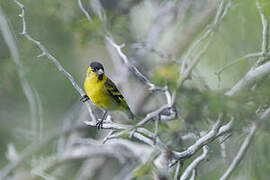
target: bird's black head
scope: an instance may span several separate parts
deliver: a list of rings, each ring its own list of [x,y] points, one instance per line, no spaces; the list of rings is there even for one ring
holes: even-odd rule
[[[101,69],[103,72],[104,70],[104,68],[102,64],[98,62],[93,62],[89,64],[91,65],[90,66],[93,72],[95,72]]]
[[[98,62],[92,62],[90,65],[92,71],[95,72],[98,77],[98,81],[99,79],[101,81],[103,78],[104,72],[104,68],[102,64]]]

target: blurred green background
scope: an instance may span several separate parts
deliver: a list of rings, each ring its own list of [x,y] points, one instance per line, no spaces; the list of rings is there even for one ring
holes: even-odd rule
[[[109,32],[117,43],[126,45],[123,51],[131,57],[138,51],[133,44],[145,42],[155,23],[165,17],[163,16],[158,17],[159,10],[168,3],[181,1],[169,0],[148,1],[136,0],[102,1],[107,17],[107,24],[103,25],[100,19],[92,13],[88,1],[82,1],[86,9],[90,12],[91,18],[89,23],[79,8],[76,0],[71,1],[53,0],[25,0],[21,1],[25,6],[25,16],[28,33],[43,44],[51,54],[55,56],[66,70],[74,77],[78,84],[82,86],[86,69],[91,61],[97,60],[102,62],[108,75],[116,80],[120,70],[114,64],[106,47],[104,36]],[[0,41],[0,167],[4,167],[8,162],[5,156],[8,144],[13,143],[19,153],[40,134],[40,122],[42,122],[42,131],[45,135],[49,130],[61,127],[66,114],[74,109],[74,105],[79,104],[80,96],[64,75],[57,70],[54,64],[45,57],[36,57],[42,52],[33,43],[25,39],[20,33],[22,29],[22,21],[18,16],[21,11],[12,0],[1,0],[0,5],[3,14],[8,23],[12,35],[15,39],[25,77],[40,99],[41,111],[34,133],[32,127],[31,116],[29,105],[21,86],[17,68],[13,60],[8,47],[1,33]],[[224,92],[232,87],[247,71],[252,66],[256,59],[252,58],[244,60],[223,72],[221,76],[220,86],[215,73],[218,69],[244,55],[260,51],[262,38],[262,27],[259,14],[254,0],[233,0],[227,14],[214,31],[213,38],[206,52],[201,58],[200,62],[196,68],[196,72],[203,78],[205,82],[215,93]],[[173,22],[166,25],[152,48],[166,56],[160,56],[153,51],[148,52],[141,60],[134,60],[139,69],[157,84],[164,85],[166,82],[173,91],[178,76],[175,62],[179,61],[193,40],[197,38],[206,26],[212,22],[219,1],[211,0],[193,0],[192,4],[179,21],[176,16]],[[260,129],[246,156],[232,179],[252,179],[257,180],[269,178],[270,158],[269,131]],[[256,93],[242,94],[236,106],[251,99],[255,104],[250,113],[260,105],[270,105],[270,75],[263,78]],[[184,115],[188,116],[191,107],[198,107],[201,103],[200,98],[207,98],[215,107],[216,96],[210,97],[208,93],[200,91],[200,95],[196,96],[191,92],[183,95],[176,104],[182,105]],[[201,174],[198,179],[217,179],[223,172],[226,166],[220,162],[214,164],[210,156],[210,161],[205,163],[201,166],[202,172],[206,171],[210,173]],[[229,158],[226,165],[230,162],[236,152],[244,137],[242,126],[237,123],[236,133],[240,134],[233,143],[228,145]],[[170,125],[177,128],[166,127],[165,139],[182,130],[178,123]],[[132,108],[136,109],[139,103],[131,96],[137,91],[129,87],[126,93]],[[266,0],[260,0],[262,6],[269,23],[270,17],[270,2]],[[194,87],[202,89],[200,83],[192,79],[186,83],[187,88]],[[240,120],[245,121],[247,116],[239,114]],[[221,106],[225,102],[219,99],[216,106]],[[51,147],[44,151],[49,154],[53,151]],[[137,83],[140,89],[141,84],[133,79],[132,83]],[[176,146],[175,141],[171,138],[172,144]],[[97,131],[90,129],[93,134]],[[195,113],[196,118],[200,115]],[[168,69],[165,64],[169,64]],[[161,67],[165,70],[157,69]],[[193,52],[193,56],[197,53]]]

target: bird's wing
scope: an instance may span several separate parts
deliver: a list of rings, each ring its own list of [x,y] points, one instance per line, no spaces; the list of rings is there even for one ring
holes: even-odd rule
[[[119,104],[123,103],[126,104],[124,97],[122,96],[120,92],[117,88],[116,86],[113,82],[113,81],[108,78],[107,77],[105,84],[105,88],[109,94],[110,95],[112,96],[115,101]]]

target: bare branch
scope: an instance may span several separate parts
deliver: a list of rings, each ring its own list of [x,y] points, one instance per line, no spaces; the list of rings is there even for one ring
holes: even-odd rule
[[[138,128],[131,125],[124,125],[111,122],[104,122],[103,126],[101,127],[104,129],[110,129],[115,130],[120,132],[118,132],[109,134],[103,141],[103,143],[105,143],[109,140],[123,137],[124,135],[128,135],[137,139],[153,147],[157,147],[161,152],[166,152],[168,151],[168,147],[157,137],[151,132],[144,128]],[[91,121],[85,121],[86,124],[90,126],[97,126]],[[123,131],[118,131],[121,130]]]
[[[203,136],[197,140],[194,144],[188,147],[188,149],[182,152],[173,152],[173,155],[174,159],[171,163],[170,166],[173,166],[177,161],[185,159],[193,155],[194,154],[204,146],[208,144],[217,138],[222,135],[226,132],[230,130],[229,126],[230,128],[231,121],[225,125],[223,126],[221,126],[223,121],[223,116],[224,115],[220,114],[217,121],[216,122],[212,127],[210,131]]]
[[[240,148],[236,156],[233,160],[231,164],[223,175],[220,179],[221,180],[225,180],[229,178],[232,173],[236,168],[239,164],[240,162],[243,158],[246,153],[247,149],[248,149],[253,137],[254,137],[255,134],[258,126],[258,123],[260,123],[264,121],[268,118],[270,117],[270,107],[264,111],[257,120],[254,121],[251,125],[250,131],[249,132],[243,143]]]
[[[23,29],[21,34],[26,37],[29,41],[31,41],[38,47],[39,47],[42,52],[40,56],[38,57],[45,56],[49,59],[49,60],[53,62],[59,71],[61,72],[66,76],[73,86],[81,96],[84,96],[85,93],[83,91],[80,87],[76,82],[70,73],[66,71],[57,59],[47,51],[47,49],[38,41],[34,39],[27,33],[26,28],[25,14],[25,10],[24,5],[16,0],[13,1],[19,6],[21,10],[21,14],[19,16],[21,17],[23,25]],[[96,119],[94,115],[90,106],[90,104],[87,100],[86,104],[92,121],[96,122]]]
[[[226,151],[226,147],[225,143],[223,139],[225,138],[221,137],[220,136],[219,140],[221,152],[221,156],[223,161],[225,162],[225,160],[227,156]]]
[[[263,53],[261,52],[257,52],[259,53],[254,53],[248,54],[244,56],[239,58],[232,62],[222,67],[215,72],[215,74],[219,76],[223,71],[236,64],[243,60],[250,58],[257,57],[259,57],[263,55]]]
[[[181,163],[179,160],[176,166],[174,177],[174,180],[177,180],[178,178],[179,172],[180,174]]]
[[[216,15],[211,25],[207,26],[206,30],[205,31],[191,46],[185,54],[182,61],[182,64],[179,69],[180,77],[177,82],[177,86],[178,88],[182,86],[187,79],[191,76],[193,70],[199,62],[201,58],[206,51],[212,39],[213,34],[215,29],[220,22],[225,16],[227,14],[228,10],[231,5],[230,1],[225,4],[226,3],[224,2],[228,0],[223,0],[220,3],[216,13]],[[199,51],[196,55],[194,59],[190,64],[188,67],[187,63],[190,59],[191,53],[198,49],[200,44],[207,38],[209,38],[208,39],[203,47]]]
[[[117,51],[123,62],[128,68],[131,72],[135,74],[139,79],[149,87],[149,90],[153,91],[155,90],[159,90],[164,91],[168,89],[165,87],[162,88],[157,86],[150,82],[148,78],[143,75],[133,64],[132,65],[129,59],[128,61],[128,57],[122,52],[122,48],[126,45],[122,44],[123,45],[117,45],[113,40],[113,39],[108,36],[105,36],[106,39],[112,47],[114,47],[116,51]]]
[[[243,89],[248,87],[249,86],[257,80],[258,80],[270,72],[270,62],[268,62],[266,63],[261,65],[254,69],[249,70],[245,76],[239,81],[228,91],[226,93],[227,96],[232,96],[238,93]]]
[[[252,123],[250,131],[248,135],[245,139],[238,152],[236,156],[231,164],[224,174],[220,179],[221,180],[225,180],[229,178],[232,173],[236,168],[237,166],[240,162],[244,156],[251,142],[253,137],[254,137],[257,127],[256,123]]]
[[[78,0],[78,5],[81,10],[89,22],[90,20],[91,22],[91,18],[89,14],[84,8],[82,4],[82,1],[80,0]]]
[[[264,14],[261,6],[259,2],[260,1],[256,1],[256,5],[260,15],[261,19],[262,27],[263,27],[262,34],[262,44],[261,49],[262,53],[267,53],[268,51],[268,23],[266,18]]]
[[[174,23],[179,22],[185,17],[186,13],[192,5],[192,1],[188,0],[184,0],[177,3],[175,2],[169,1],[161,6],[158,13],[155,17],[154,22],[146,36],[143,41],[143,48],[138,48],[136,52],[131,58],[132,59],[136,59],[137,62],[142,61],[145,56],[150,52],[154,50],[154,47],[159,40],[162,35],[168,28],[169,27],[173,25]]]
[[[227,11],[231,4],[229,3],[228,2],[225,6],[225,1],[228,1],[226,0],[222,0],[217,10],[214,20],[211,25],[207,27],[206,31],[194,42],[185,54],[185,55],[183,58],[182,64],[179,70],[180,74],[183,76],[189,76],[186,74],[188,74],[187,72],[192,70],[198,62],[197,62],[200,56],[197,57],[197,60],[194,60],[192,64],[193,64],[193,67],[191,68],[187,68],[190,70],[185,71],[186,67],[187,67],[187,63],[192,52],[197,48],[198,48],[200,43],[207,38],[212,36],[214,31],[214,30],[220,21],[226,15]],[[209,41],[208,41],[205,48],[204,49],[200,54],[203,54],[206,50],[209,43]],[[183,82],[179,82],[179,86],[182,85]]]
[[[190,180],[195,180],[196,176],[197,172],[196,174],[196,169],[194,169],[193,168],[192,173]]]
[[[5,17],[3,13],[2,14],[2,10],[0,7],[0,29],[3,35],[3,38],[9,48],[12,59],[16,66],[18,75],[19,77],[20,83],[22,87],[23,92],[28,102],[30,111],[31,119],[31,128],[32,133],[36,133],[38,131],[37,126],[37,121],[40,116],[37,107],[39,103],[38,103],[36,97],[35,99],[35,94],[34,89],[33,89],[28,81],[25,76],[24,68],[21,62],[18,50],[16,44],[15,40],[12,35]]]
[[[100,1],[101,0],[89,0],[90,5],[93,12],[99,17],[101,21],[105,23],[107,18],[106,19],[106,14],[104,10]]]
[[[269,37],[268,32],[268,23],[265,17],[261,7],[258,1],[256,3],[258,10],[260,14],[262,24],[263,28],[262,33],[262,39],[261,52],[259,53],[260,55],[255,64],[246,74],[243,78],[236,83],[231,89],[232,90],[227,91],[226,94],[228,96],[232,96],[238,93],[243,89],[248,87],[249,86],[257,80],[258,80],[270,72],[270,64],[269,62],[262,64],[261,64],[265,59],[269,57],[268,42]]]
[[[265,121],[266,121],[266,119],[270,117],[270,107],[268,107],[262,114],[260,117],[259,122],[259,123]]]
[[[7,176],[24,162],[36,153],[38,152],[50,142],[55,139],[61,136],[69,133],[73,131],[76,131],[82,129],[89,128],[86,126],[75,126],[67,128],[63,129],[58,129],[55,131],[50,133],[48,137],[45,137],[42,141],[38,142],[40,143],[34,142],[30,145],[22,152],[20,154],[16,161],[14,161],[4,167],[0,172],[0,179],[4,179],[8,177]]]
[[[167,104],[165,105],[164,105],[158,109],[152,112],[148,113],[144,119],[142,119],[139,123],[138,122],[136,126],[139,127],[145,124],[149,121],[153,119],[153,118],[158,116],[159,115],[165,110],[172,107],[170,106],[172,105]]]
[[[181,177],[180,176],[180,180],[186,180],[190,175],[193,171],[195,169],[196,169],[200,162],[206,159],[209,149],[208,146],[203,146],[203,153],[191,162],[189,165],[183,173]]]
[[[262,28],[263,28],[262,33],[262,39],[261,52],[253,53],[249,54],[239,58],[232,62],[226,65],[215,72],[215,73],[218,77],[220,80],[220,74],[225,70],[230,67],[231,67],[237,63],[243,60],[254,57],[258,57],[259,58],[256,63],[255,66],[255,67],[257,66],[265,60],[265,58],[269,58],[270,57],[270,53],[268,51],[268,28],[268,23],[266,18],[261,7],[259,2],[258,1],[256,2],[257,8],[258,10],[261,18]]]
[[[124,144],[116,143],[110,143],[112,144],[102,145],[82,145],[78,147],[71,149],[67,150],[63,153],[54,157],[52,157],[50,161],[48,163],[42,164],[39,166],[33,169],[34,172],[45,172],[45,173],[52,170],[56,167],[59,166],[64,163],[73,162],[79,160],[83,160],[91,158],[101,157],[105,157],[106,158],[111,157],[116,159],[120,162],[119,163],[123,164],[130,158],[135,158],[133,152],[128,147],[123,145]],[[119,151],[114,151],[115,148],[119,149],[117,150]]]
[[[76,176],[75,179],[80,180],[86,180],[93,179],[97,172],[103,168],[106,162],[106,158],[104,157],[94,157],[90,159],[89,159],[84,162],[83,163],[82,167],[81,167]]]
[[[186,70],[187,71],[184,71],[181,77],[178,81],[177,84],[178,82],[178,87],[181,87],[185,81],[189,78],[192,72],[192,71],[199,62],[201,58],[206,51],[211,41],[211,36],[204,46],[196,56],[190,65]]]
[[[78,5],[81,10],[88,20],[89,21],[91,21],[91,18],[89,14],[85,9],[82,4],[81,0],[78,0]]]

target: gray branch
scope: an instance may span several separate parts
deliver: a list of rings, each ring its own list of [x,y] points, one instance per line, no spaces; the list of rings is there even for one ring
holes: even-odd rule
[[[148,86],[150,91],[159,90],[166,91],[167,89],[167,87],[159,87],[150,82],[150,80],[139,71],[130,61],[126,55],[122,52],[122,48],[126,45],[122,44],[123,45],[117,45],[113,40],[113,39],[108,36],[105,37],[109,44],[113,47],[114,47],[118,54],[121,58],[123,62],[128,68],[131,72],[135,74],[140,80]]]
[[[190,157],[196,153],[198,151],[204,146],[209,144],[210,143],[214,140],[228,132],[229,132],[232,126],[232,124],[233,120],[231,120],[226,124],[222,126],[223,121],[223,117],[224,118],[222,114],[220,114],[217,120],[208,133],[207,133],[196,141],[193,145],[189,146],[188,149],[182,152],[177,152],[173,151],[173,158],[175,158],[171,161],[170,166],[174,166],[177,161],[180,161]]]
[[[237,154],[233,161],[222,177],[221,176],[220,180],[225,180],[229,178],[232,173],[236,168],[237,166],[243,158],[247,150],[251,143],[253,137],[254,137],[257,127],[256,123],[252,123],[250,131],[248,135],[241,146],[240,149]]]
[[[81,10],[86,17],[89,22],[91,19],[90,15],[89,14],[85,9],[82,4],[81,0],[78,0],[78,5]]]
[[[197,166],[198,166],[200,162],[206,159],[209,149],[208,146],[203,146],[203,153],[191,162],[189,165],[183,173],[181,177],[180,176],[180,180],[186,180]]]
[[[270,70],[270,62],[265,63],[261,64],[269,55],[268,44],[269,37],[268,32],[268,23],[265,17],[261,7],[258,1],[257,1],[256,5],[260,15],[263,29],[262,32],[262,39],[261,52],[256,54],[254,52],[254,55],[260,55],[257,61],[253,67],[248,71],[244,77],[240,80],[228,91],[226,93],[227,96],[232,96],[240,92],[254,83],[255,81],[260,79],[267,74],[269,74]]]
[[[16,44],[15,40],[12,35],[5,17],[2,11],[1,6],[0,8],[0,29],[3,35],[3,38],[9,48],[12,59],[16,66],[21,86],[24,94],[28,102],[31,116],[31,129],[34,134],[38,130],[37,127],[37,121],[40,116],[37,106],[41,106],[40,105],[36,98],[35,93],[33,89],[27,79],[26,79],[23,65],[21,62],[18,50]]]
[[[70,73],[66,71],[57,59],[47,51],[47,49],[38,41],[32,38],[33,37],[29,35],[26,30],[25,11],[24,5],[16,0],[13,1],[19,6],[21,10],[21,14],[19,16],[21,17],[23,26],[23,29],[21,33],[26,38],[30,41],[31,41],[38,47],[39,47],[42,52],[38,57],[46,56],[50,61],[54,63],[58,70],[63,73],[77,91],[81,96],[84,96],[85,93],[84,92],[76,82]],[[96,122],[96,119],[93,113],[89,102],[86,102],[89,113],[92,121]]]
[[[8,177],[9,174],[20,166],[23,162],[31,157],[36,153],[38,152],[50,142],[57,138],[61,136],[77,130],[82,129],[89,128],[86,126],[73,126],[75,127],[70,127],[62,130],[60,129],[55,130],[57,131],[51,132],[49,136],[44,138],[41,142],[37,143],[38,142],[34,142],[30,145],[22,152],[21,152],[19,157],[17,159],[6,166],[0,171],[0,179],[4,179]]]

